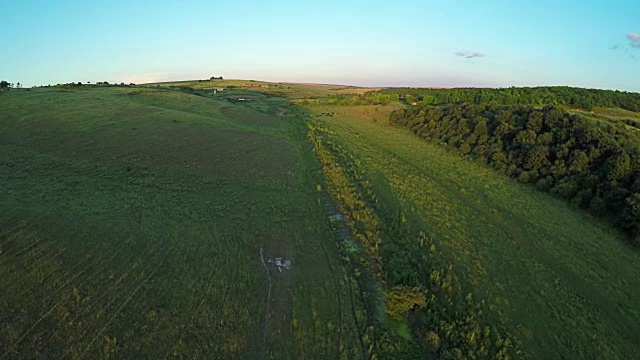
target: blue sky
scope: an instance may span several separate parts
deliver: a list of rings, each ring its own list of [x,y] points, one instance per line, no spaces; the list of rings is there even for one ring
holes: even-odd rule
[[[640,35],[640,1],[600,0],[568,1],[564,0],[460,1],[347,1],[235,1],[151,1],[56,1],[0,0],[3,25],[0,34],[0,79],[32,85],[85,81],[136,82],[206,78],[219,75],[229,78],[349,84],[367,86],[519,86],[560,85],[640,91]]]

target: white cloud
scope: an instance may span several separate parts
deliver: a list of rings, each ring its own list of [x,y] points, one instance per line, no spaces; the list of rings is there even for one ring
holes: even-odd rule
[[[640,34],[636,33],[628,33],[626,37],[630,42],[629,41],[629,46],[633,48],[640,48]]]
[[[465,51],[463,52],[459,52],[453,53],[457,56],[468,58],[472,58],[481,57],[487,56],[485,54],[478,52],[471,52]]]

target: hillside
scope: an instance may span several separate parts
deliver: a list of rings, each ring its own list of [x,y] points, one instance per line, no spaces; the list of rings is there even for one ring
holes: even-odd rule
[[[492,144],[504,153],[504,172],[483,161],[482,141],[468,139],[477,129],[475,105],[424,102],[424,98],[407,98],[404,89],[368,89],[345,86],[214,79],[129,86],[58,87],[0,92],[0,274],[0,359],[51,357],[60,358],[233,358],[376,359],[640,358],[640,256],[609,217],[597,217],[556,196],[535,189],[543,170],[522,179],[520,148],[511,143],[529,122],[513,120],[504,138]],[[544,120],[552,108],[495,103],[485,107],[487,149],[501,112],[516,110],[543,114],[539,132],[559,133],[555,146],[561,146],[581,125],[597,128],[597,148],[616,146],[626,154],[637,148],[636,113],[599,102],[591,110],[558,108],[557,125]],[[597,166],[610,158],[588,157],[591,162],[573,174],[610,175]],[[452,116],[428,118],[438,111]]]
[[[320,179],[299,116],[284,99],[255,95],[251,106],[217,98],[207,98],[174,91],[137,88],[89,87],[76,90],[47,89],[13,90],[0,95],[0,236],[0,359],[51,357],[58,358],[272,358],[359,358],[363,350],[359,338],[360,320],[355,316],[361,307],[341,262],[323,204],[325,200],[315,187]]]
[[[448,304],[437,302],[438,297],[448,293],[432,276],[448,270],[451,283],[460,285],[462,294],[471,294],[491,325],[501,324],[520,344],[525,355],[532,358],[634,358],[638,356],[638,306],[640,299],[636,274],[640,269],[639,255],[625,244],[625,238],[605,223],[559,200],[519,183],[436,145],[413,136],[408,130],[388,126],[384,120],[397,106],[316,106],[311,109],[327,127],[325,137],[341,152],[351,154],[350,164],[358,168],[363,183],[367,182],[378,198],[368,204],[379,220],[382,236],[380,253],[390,248],[380,257],[388,285],[420,286],[428,288],[440,310]],[[440,321],[463,320],[465,312],[435,314],[427,306],[423,315],[419,311],[408,319],[416,338],[423,339],[440,326]],[[446,327],[438,331],[440,354],[446,345],[453,354],[456,348],[472,349],[479,344],[468,342],[473,331],[458,329],[453,323],[453,331],[463,332],[463,337],[451,336]],[[402,232],[390,224],[394,217],[401,216]],[[438,264],[440,268],[419,266],[425,261]],[[421,256],[435,251],[438,255],[435,259]],[[426,234],[426,241],[418,232]]]

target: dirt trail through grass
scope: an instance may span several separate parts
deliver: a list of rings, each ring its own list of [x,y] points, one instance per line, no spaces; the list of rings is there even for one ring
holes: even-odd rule
[[[267,289],[266,294],[265,309],[264,314],[265,312],[263,335],[263,343],[265,344],[267,343],[268,327],[268,319],[270,312],[271,295],[272,287],[272,280],[270,272],[268,268],[264,259],[263,251],[263,247],[261,245],[260,250],[260,258],[263,266],[267,275]],[[266,352],[266,347],[264,351]]]

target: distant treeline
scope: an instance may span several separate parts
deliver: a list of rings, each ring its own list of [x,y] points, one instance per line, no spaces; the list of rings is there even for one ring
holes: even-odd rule
[[[588,89],[556,86],[558,87],[538,87],[500,88],[496,89],[486,88],[425,89],[401,88],[392,88],[380,90],[381,94],[398,94],[400,98],[410,103],[417,102],[431,105],[456,103],[517,105],[548,105],[565,106],[587,110],[591,110],[595,107],[616,107],[640,113],[640,93],[625,92],[609,90]]]
[[[505,174],[517,179],[521,182],[534,184],[538,189],[555,194],[597,215],[613,218],[615,222],[635,238],[635,243],[640,245],[640,141],[635,129],[626,129],[624,123],[599,125],[595,122],[578,115],[573,115],[553,105],[538,109],[531,106],[450,104],[440,107],[421,105],[394,112],[391,116],[391,123],[408,127],[415,134],[425,139],[432,139],[455,148],[463,155],[469,155]]]
[[[117,86],[124,87],[135,86],[135,83],[131,83],[127,84],[123,82],[119,83],[110,83],[106,81],[102,82],[96,82],[94,85],[89,82],[84,84],[81,82],[72,82],[63,84],[34,86],[33,88],[55,88],[70,89],[87,88],[91,88],[99,86],[104,87],[119,87]]]

